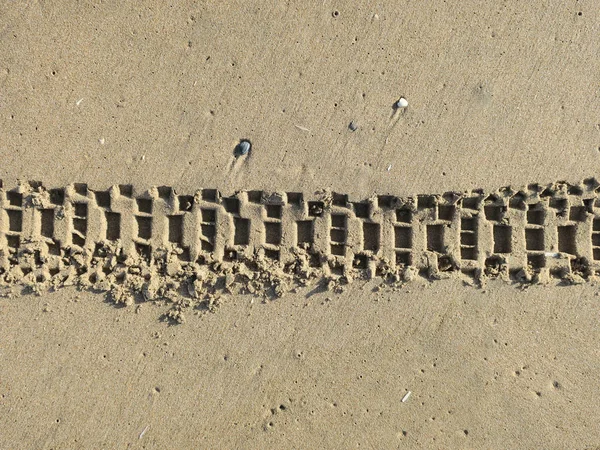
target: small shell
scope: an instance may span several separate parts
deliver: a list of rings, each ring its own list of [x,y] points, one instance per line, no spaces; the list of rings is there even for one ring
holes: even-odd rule
[[[246,155],[250,152],[251,146],[250,142],[246,140],[242,140],[236,147],[235,152],[238,155]]]
[[[399,109],[402,108],[406,108],[408,105],[408,101],[403,97],[402,97],[396,102],[395,107]]]
[[[358,128],[357,124],[353,121],[351,121],[348,127],[351,131],[356,131]]]
[[[412,392],[410,391],[408,391],[403,397],[401,400],[402,403],[404,403],[408,400],[411,395]]]

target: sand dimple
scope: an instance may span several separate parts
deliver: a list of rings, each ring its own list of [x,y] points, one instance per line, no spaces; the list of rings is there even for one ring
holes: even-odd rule
[[[172,302],[167,319],[184,322],[184,311],[194,308],[215,311],[225,293],[249,293],[274,298],[316,281],[333,290],[357,278],[381,277],[391,283],[405,283],[419,276],[432,280],[448,277],[462,277],[468,284],[479,285],[492,276],[523,283],[552,281],[576,283],[595,278],[600,270],[600,208],[596,179],[588,179],[578,185],[559,183],[546,186],[530,185],[522,189],[503,188],[487,194],[479,190],[438,195],[417,195],[405,198],[383,195],[360,201],[350,201],[346,195],[322,191],[308,197],[301,193],[270,193],[247,190],[226,198],[214,189],[201,189],[193,195],[179,195],[172,188],[161,186],[138,194],[131,185],[114,186],[107,191],[92,191],[85,183],[49,189],[37,182],[23,183],[13,189],[0,191],[1,220],[0,260],[1,284],[5,296],[27,291],[38,292],[71,285],[107,292],[114,302],[127,305],[139,300]]]

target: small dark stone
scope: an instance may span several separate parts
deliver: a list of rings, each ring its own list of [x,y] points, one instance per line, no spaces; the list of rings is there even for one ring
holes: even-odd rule
[[[241,156],[249,154],[249,153],[251,149],[251,143],[247,140],[241,140],[237,145],[235,148],[234,153],[237,156]]]

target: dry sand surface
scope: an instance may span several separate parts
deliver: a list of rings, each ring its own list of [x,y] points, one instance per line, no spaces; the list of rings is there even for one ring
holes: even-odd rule
[[[0,448],[336,448],[598,448],[600,443],[598,274],[600,270],[600,205],[594,176],[600,176],[600,16],[597,1],[324,2],[0,2],[0,179],[0,272]],[[240,138],[251,140],[250,154],[233,155]],[[392,107],[402,97],[408,100],[407,108]]]

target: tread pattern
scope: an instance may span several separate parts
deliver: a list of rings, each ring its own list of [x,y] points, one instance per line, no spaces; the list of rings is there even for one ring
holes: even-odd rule
[[[62,284],[66,268],[93,283],[134,265],[160,268],[164,274],[165,254],[177,255],[178,270],[191,266],[249,261],[258,258],[287,271],[297,268],[299,255],[307,256],[304,265],[326,277],[353,277],[357,272],[372,276],[393,274],[399,279],[418,274],[432,278],[456,275],[479,279],[483,276],[498,276],[525,281],[546,277],[564,279],[586,278],[600,273],[600,184],[593,178],[578,184],[562,182],[544,186],[532,184],[522,189],[503,188],[487,193],[480,190],[405,197],[383,195],[351,202],[346,195],[320,191],[309,198],[298,192],[278,193],[245,190],[227,198],[214,189],[201,189],[192,195],[180,195],[171,187],[158,187],[139,193],[130,185],[115,186],[105,191],[96,191],[83,184],[48,189],[38,182],[23,183],[12,189],[0,188],[0,272],[6,284],[17,284],[25,278],[42,283],[60,275]]]

